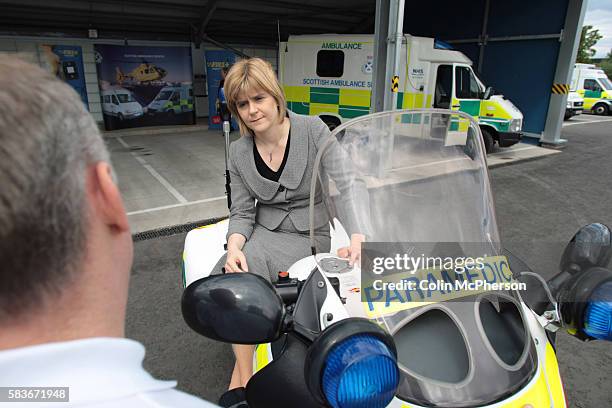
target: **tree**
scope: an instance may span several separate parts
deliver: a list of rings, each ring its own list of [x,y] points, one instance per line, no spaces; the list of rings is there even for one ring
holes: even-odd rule
[[[603,38],[598,29],[593,29],[593,26],[589,25],[584,25],[582,31],[577,57],[577,62],[582,63],[591,63],[591,57],[595,56],[596,51],[593,47],[599,40]]]
[[[608,77],[608,78],[612,78],[612,48],[611,50],[606,57],[599,65],[604,71]]]

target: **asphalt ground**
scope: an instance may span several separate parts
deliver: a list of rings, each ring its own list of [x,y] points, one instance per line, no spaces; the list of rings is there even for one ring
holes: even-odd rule
[[[580,226],[594,221],[612,225],[612,120],[583,115],[566,122],[561,136],[569,141],[563,153],[535,160],[492,169],[490,174],[496,202],[498,224],[504,245],[542,275],[549,276],[557,271],[560,255],[564,246]],[[233,356],[229,345],[208,340],[192,332],[182,320],[180,309],[181,285],[180,261],[185,233],[135,242],[135,257],[128,303],[127,336],[143,343],[146,347],[145,367],[157,378],[178,380],[178,388],[214,402],[226,389],[233,365]],[[612,343],[596,342],[584,343],[560,331],[557,337],[557,352],[567,400],[570,407],[612,407]]]

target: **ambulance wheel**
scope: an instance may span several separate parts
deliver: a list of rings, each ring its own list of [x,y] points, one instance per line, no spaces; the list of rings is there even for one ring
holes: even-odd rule
[[[595,114],[605,116],[609,114],[609,109],[607,105],[602,103],[598,103],[600,104],[596,104],[592,109]]]
[[[491,152],[493,148],[494,144],[494,140],[492,135],[490,131],[486,129],[482,128],[481,127],[482,136],[484,144],[485,150],[487,154]]]

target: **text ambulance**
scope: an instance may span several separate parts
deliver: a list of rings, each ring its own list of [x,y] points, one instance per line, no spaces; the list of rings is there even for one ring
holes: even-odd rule
[[[290,36],[287,42],[281,42],[279,52],[279,78],[286,94],[289,109],[300,114],[317,115],[332,128],[338,125],[343,121],[369,113],[372,84],[374,35],[330,35],[315,35]],[[460,52],[450,49],[448,45],[436,42],[431,38],[404,35],[401,57],[397,109],[429,108],[433,107],[463,111],[473,116],[480,123],[487,153],[496,141],[500,147],[508,147],[518,142],[521,138],[523,115],[511,102],[500,95],[492,95],[492,90],[485,87],[472,70],[470,59]]]
[[[588,64],[576,63],[574,69],[570,89],[577,92],[584,98],[584,105],[583,107],[586,112],[591,112],[600,115],[608,115],[612,110],[612,83],[607,77],[604,71],[592,64]]]

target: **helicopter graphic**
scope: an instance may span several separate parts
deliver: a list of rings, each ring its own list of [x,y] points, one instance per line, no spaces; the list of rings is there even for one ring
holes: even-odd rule
[[[118,66],[115,67],[116,73],[116,80],[121,86],[124,82],[133,83],[148,83],[161,80],[166,76],[167,72],[164,68],[149,63],[144,59],[143,62],[131,71],[124,74]]]

